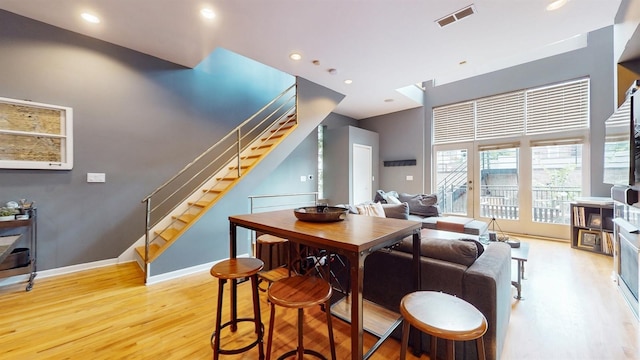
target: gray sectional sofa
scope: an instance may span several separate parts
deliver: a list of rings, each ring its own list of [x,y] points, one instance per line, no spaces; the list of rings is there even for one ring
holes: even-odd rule
[[[499,359],[504,342],[510,317],[511,305],[511,249],[508,244],[502,243],[481,244],[476,236],[447,231],[427,229],[421,230],[421,290],[441,291],[462,298],[477,307],[487,318],[489,326],[484,338],[487,359]],[[395,312],[399,312],[399,304],[402,297],[413,290],[412,277],[412,239],[408,237],[395,247],[378,251],[369,255],[365,262],[364,287],[364,298]],[[476,348],[474,342],[456,343],[456,359],[476,359]],[[383,205],[386,216],[405,218],[404,205]],[[429,335],[422,334],[421,352],[429,352]],[[399,339],[402,333],[399,328],[391,335]],[[437,349],[444,351],[445,347],[443,342]],[[414,330],[411,337],[419,336]]]

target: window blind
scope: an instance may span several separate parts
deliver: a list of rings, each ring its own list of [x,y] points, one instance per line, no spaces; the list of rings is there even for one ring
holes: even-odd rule
[[[467,102],[436,108],[433,109],[433,117],[434,129],[433,136],[434,144],[440,144],[469,141],[473,141],[474,137],[474,106],[473,102]]]
[[[526,122],[526,131],[527,135],[544,134],[579,129],[585,129],[589,127],[589,82],[587,78],[579,81],[526,91],[526,107],[527,111]]]
[[[476,100],[476,139],[480,140],[522,135],[524,133],[525,119],[525,111],[524,92],[520,91]]]
[[[527,135],[553,134],[572,130],[589,128],[589,79],[587,78],[555,85],[497,95],[472,101],[435,108],[433,112],[434,145],[479,140],[486,140]]]

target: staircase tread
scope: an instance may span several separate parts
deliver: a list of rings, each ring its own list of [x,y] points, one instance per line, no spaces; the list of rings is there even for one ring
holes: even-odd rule
[[[186,213],[179,216],[174,216],[173,218],[178,220],[184,223],[188,223],[192,221],[196,216],[196,215],[190,213]]]
[[[178,232],[178,230],[172,227],[170,227],[156,234],[166,241],[169,241],[173,239]]]
[[[189,202],[188,204],[191,206],[205,207],[209,205],[210,203],[211,202],[203,201],[198,201],[196,202]]]
[[[150,244],[149,249],[149,257],[153,259],[153,255],[160,250],[160,246],[157,244]],[[145,246],[140,246],[135,248],[136,253],[140,256],[140,257],[144,262],[145,254]]]

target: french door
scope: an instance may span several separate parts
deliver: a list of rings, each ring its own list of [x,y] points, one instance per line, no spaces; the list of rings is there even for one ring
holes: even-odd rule
[[[444,214],[461,216],[474,217],[474,207],[473,164],[473,144],[456,144],[451,146],[443,145],[436,148],[434,152],[434,177],[435,183],[433,187],[438,197],[440,211]]]
[[[490,223],[489,231],[527,234],[558,238],[568,237],[568,226],[571,216],[569,209],[570,202],[581,195],[586,176],[582,164],[582,143],[576,142],[565,144],[543,141],[528,141],[494,145],[480,145],[473,143],[435,146],[433,155],[435,190],[438,196],[440,210],[444,215],[465,216],[474,218]]]

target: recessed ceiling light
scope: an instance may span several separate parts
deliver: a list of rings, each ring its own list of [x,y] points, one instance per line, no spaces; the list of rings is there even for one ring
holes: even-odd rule
[[[337,69],[333,68],[331,68],[327,70],[329,74],[334,75],[336,75],[338,73]]]
[[[96,23],[94,24],[100,23],[100,19],[95,15],[88,13],[84,12],[86,13],[82,13],[81,16],[84,20],[91,23]]]
[[[468,62],[465,60],[461,61],[460,60],[459,65],[464,65]]]
[[[302,58],[301,54],[297,53],[294,52],[289,55],[290,59],[297,61],[302,59]]]
[[[213,19],[215,16],[215,14],[213,10],[209,8],[202,8],[200,12],[203,17],[207,19]]]
[[[546,10],[549,11],[553,11],[558,9],[562,7],[566,4],[568,0],[555,0],[553,1],[547,5]]]
[[[352,84],[353,81],[351,79],[347,79],[343,81],[345,82],[343,83],[348,84]]]
[[[388,98],[389,99],[386,99],[383,101],[389,103],[394,101],[394,99]]]

